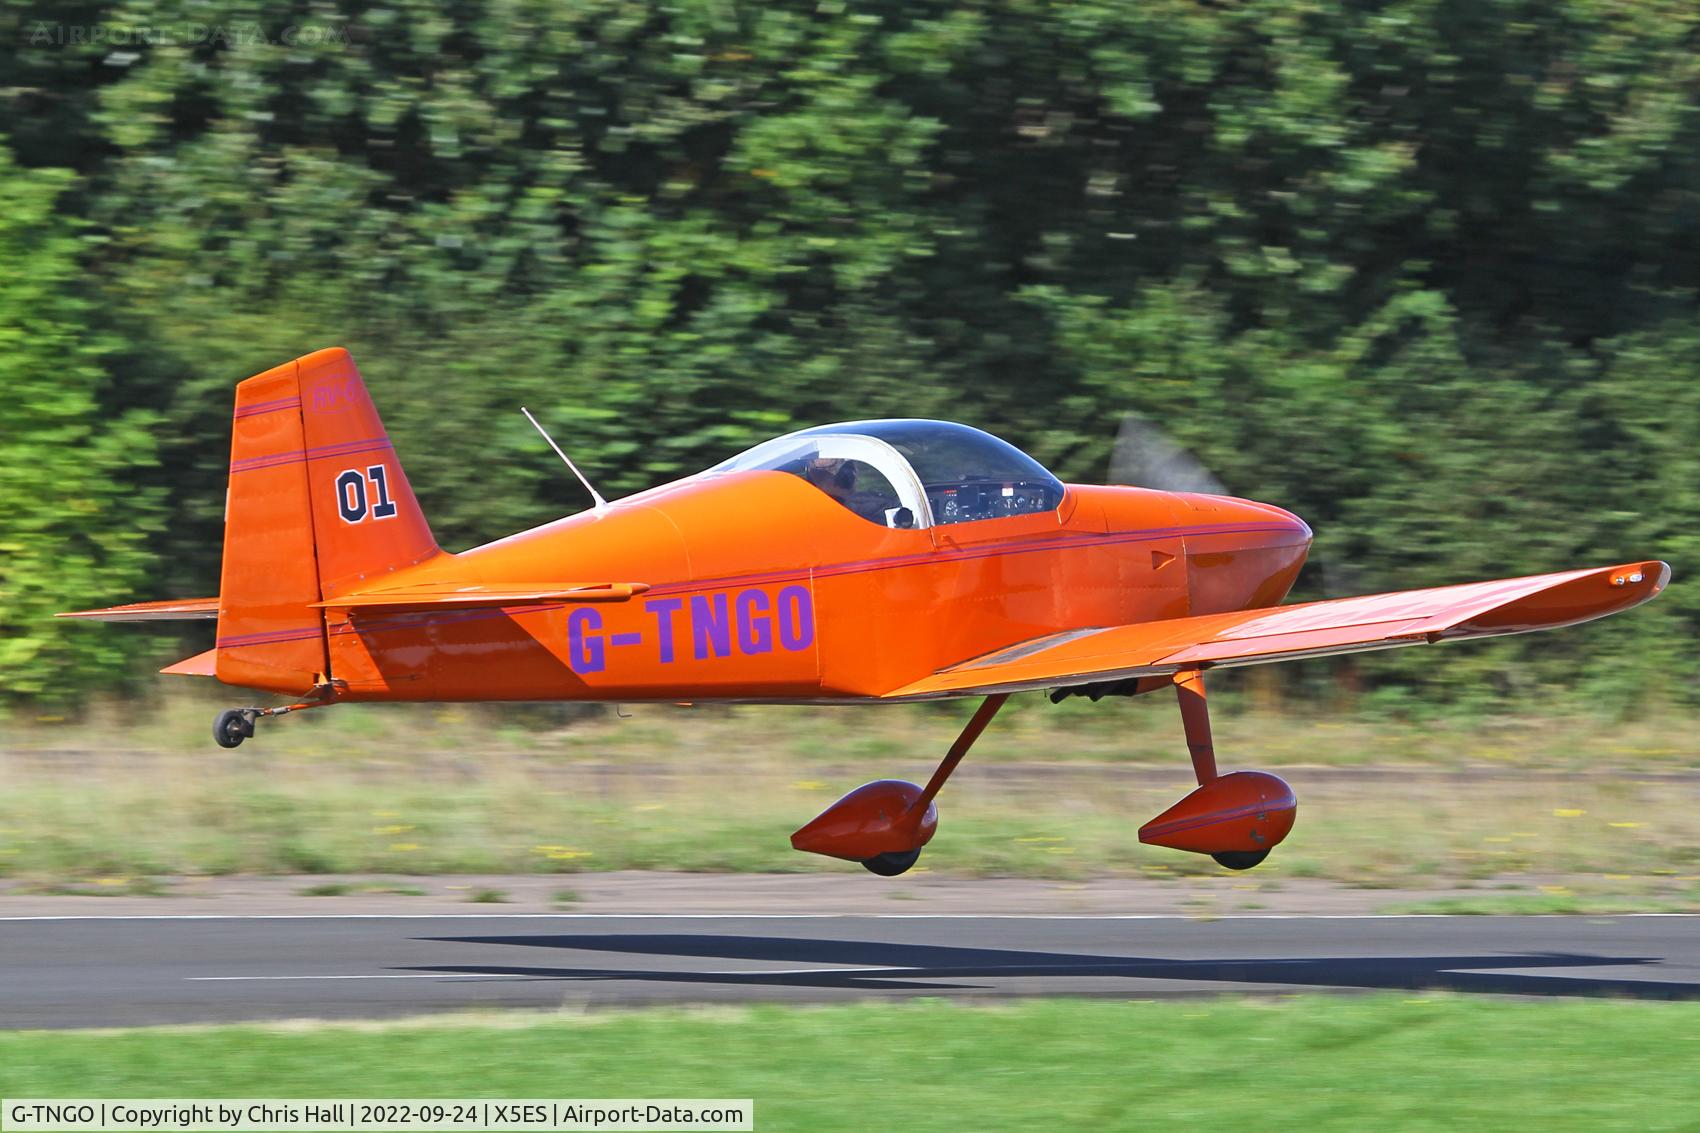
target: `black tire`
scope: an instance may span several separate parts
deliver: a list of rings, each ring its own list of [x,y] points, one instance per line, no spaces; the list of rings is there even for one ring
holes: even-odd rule
[[[922,851],[918,848],[907,852],[886,853],[861,861],[865,868],[876,875],[888,877],[901,875],[915,865]]]
[[[227,749],[233,749],[241,745],[244,740],[253,734],[253,726],[240,710],[232,709],[221,712],[215,720],[213,732],[215,741],[220,746]]]
[[[1257,851],[1236,851],[1217,853],[1211,855],[1216,862],[1225,868],[1233,870],[1248,870],[1260,864],[1268,857],[1269,849]]]

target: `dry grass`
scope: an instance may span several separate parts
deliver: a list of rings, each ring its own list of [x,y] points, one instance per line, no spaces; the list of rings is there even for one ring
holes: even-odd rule
[[[966,714],[966,705],[863,709],[637,708],[629,719],[542,707],[344,707],[263,724],[258,737],[234,753],[215,748],[206,733],[212,703],[182,696],[136,720],[12,721],[0,736],[0,874],[22,887],[146,893],[150,876],[239,873],[567,873],[604,869],[814,870],[833,866],[789,850],[788,833],[858,782],[887,775],[924,779]],[[1700,785],[1689,721],[1447,722],[1426,726],[1236,710],[1231,701],[1217,731],[1224,767],[1255,765],[1285,773],[1301,796],[1301,820],[1287,845],[1245,882],[1253,892],[1292,877],[1321,877],[1365,887],[1513,886],[1551,898],[1612,896],[1668,908],[1700,906],[1700,825],[1692,820]],[[1191,788],[1174,711],[1168,702],[1051,706],[1034,696],[996,724],[941,797],[942,829],[923,862],[928,869],[978,875],[1178,877],[1216,869],[1208,860],[1140,846],[1136,827]]]
[[[545,766],[589,762],[650,766],[773,760],[791,764],[867,764],[872,768],[931,768],[971,712],[972,701],[940,704],[830,707],[633,705],[348,705],[261,723],[262,733],[238,755],[352,761],[410,759],[422,748],[479,758],[500,756]],[[1610,768],[1639,771],[1700,768],[1696,718],[1681,715],[1619,716],[1591,714],[1555,690],[1513,712],[1414,719],[1375,716],[1368,701],[1290,704],[1254,683],[1255,674],[1227,674],[1211,686],[1216,741],[1225,763],[1252,766],[1362,766]],[[1052,703],[1035,694],[1014,698],[973,751],[973,763],[1060,762],[1185,765],[1185,748],[1172,696]],[[211,761],[226,756],[210,742],[211,720],[219,709],[245,701],[241,691],[179,681],[146,705],[98,703],[78,718],[39,716],[0,717],[0,752],[79,755],[113,749],[128,753],[189,753]]]

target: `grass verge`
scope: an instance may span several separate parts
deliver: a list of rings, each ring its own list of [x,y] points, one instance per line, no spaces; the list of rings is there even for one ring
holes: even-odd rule
[[[271,1025],[94,1032],[0,1034],[0,1095],[146,1097],[376,1096],[454,1098],[555,1097],[753,1097],[762,1130],[1136,1129],[1183,1123],[1190,1128],[1588,1130],[1692,1130],[1700,1095],[1700,1004],[1609,1001],[1530,1002],[1438,995],[1134,1002],[1038,1000],[988,1007],[937,1002],[798,1008],[772,1006],[375,1024]]]
[[[11,723],[0,732],[0,888],[127,894],[150,892],[149,877],[243,874],[546,874],[633,869],[748,872],[858,869],[792,852],[787,835],[851,787],[878,776],[925,779],[962,720],[963,705],[813,710],[757,708],[638,709],[631,720],[511,706],[500,717],[458,706],[349,706],[274,723],[236,753],[179,728],[205,705],[185,699],[126,734],[123,746],[103,748],[93,724]],[[1667,777],[1699,764],[1688,723],[1644,723],[1610,732],[1581,724],[1478,728],[1321,721],[1263,710],[1226,714],[1218,733],[1223,766],[1263,766],[1289,776],[1302,802],[1291,840],[1243,882],[1248,894],[1298,876],[1373,888],[1489,887],[1510,880],[1589,898],[1627,898],[1646,908],[1700,908],[1700,830],[1691,819],[1695,780]],[[1208,859],[1141,846],[1136,829],[1192,788],[1172,702],[1071,707],[1028,703],[999,721],[940,797],[941,827],[920,868],[967,875],[1072,879],[1110,875],[1167,878],[1218,872]],[[1406,773],[1389,777],[1361,764],[1370,756],[1402,761]]]
[[[355,704],[262,723],[258,737],[225,758],[272,757],[368,761],[409,760],[423,749],[547,765],[588,761],[681,767],[736,758],[785,764],[804,771],[809,764],[925,765],[930,770],[966,720],[974,702],[868,706],[633,705],[523,704]],[[1414,718],[1367,711],[1363,702],[1287,702],[1259,688],[1269,669],[1221,677],[1211,690],[1213,731],[1220,756],[1233,765],[1383,766],[1610,769],[1651,771],[1700,769],[1695,716],[1680,712],[1638,713],[1628,718],[1582,711],[1561,689],[1536,693],[1516,711],[1488,713],[1439,712]],[[1014,697],[974,749],[970,762],[1123,763],[1186,766],[1186,747],[1172,695],[1051,703],[1041,694]],[[191,752],[207,763],[221,756],[209,734],[216,711],[255,697],[240,690],[179,682],[146,704],[94,703],[79,716],[0,714],[0,753],[44,753],[92,759],[116,747],[117,755]]]
[[[31,767],[0,779],[0,889],[133,895],[159,891],[148,878],[240,874],[329,875],[559,874],[630,869],[740,872],[855,871],[857,866],[795,853],[787,835],[874,770],[854,767],[799,769],[765,760],[657,770],[642,776],[577,765],[539,767],[503,755],[480,757],[427,749],[405,762],[342,761],[285,755],[254,758],[145,753],[77,771]],[[1692,785],[1607,779],[1318,776],[1304,768],[1277,768],[1294,783],[1302,803],[1293,836],[1261,868],[1236,879],[1248,897],[1293,878],[1322,878],[1368,889],[1481,888],[1513,883],[1551,896],[1614,897],[1700,908],[1700,828],[1693,823]],[[1035,767],[1032,774],[1000,775],[969,765],[940,796],[941,825],[919,868],[968,876],[1184,878],[1218,871],[1208,859],[1140,845],[1137,826],[1191,789],[1183,771]]]
[[[1383,914],[1469,916],[1604,916],[1655,913],[1693,913],[1700,904],[1700,897],[1670,899],[1657,896],[1633,896],[1566,891],[1559,893],[1463,893],[1416,901],[1394,902],[1377,910]]]

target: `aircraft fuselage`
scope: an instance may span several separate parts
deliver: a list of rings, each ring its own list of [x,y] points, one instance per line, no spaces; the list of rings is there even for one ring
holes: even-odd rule
[[[481,584],[637,580],[650,588],[630,600],[521,609],[328,617],[326,644],[340,699],[507,700],[849,700],[878,697],[947,666],[1049,633],[1274,605],[1285,597],[1303,563],[1312,533],[1300,519],[1278,508],[1225,497],[1174,494],[1134,488],[1071,485],[1057,510],[916,529],[885,528],[853,514],[797,476],[766,470],[687,479],[396,574],[384,582],[444,580]]]

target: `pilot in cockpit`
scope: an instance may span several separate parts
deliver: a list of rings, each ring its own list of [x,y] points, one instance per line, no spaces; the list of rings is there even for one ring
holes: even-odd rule
[[[913,512],[904,507],[891,508],[887,505],[896,503],[895,497],[884,477],[876,470],[869,468],[871,490],[863,490],[859,482],[862,463],[852,459],[827,457],[817,454],[805,460],[801,471],[803,478],[861,518],[886,526],[913,527]]]
[[[816,454],[805,461],[802,472],[806,480],[845,506],[850,506],[848,501],[856,489],[856,470],[853,462],[842,458],[830,458]]]

